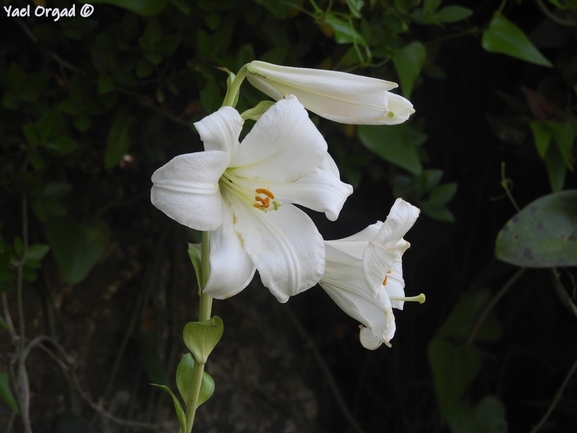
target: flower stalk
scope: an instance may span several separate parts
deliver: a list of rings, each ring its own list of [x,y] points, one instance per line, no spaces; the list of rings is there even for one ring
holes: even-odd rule
[[[212,297],[204,292],[204,288],[208,279],[210,271],[210,263],[209,259],[210,245],[210,232],[206,231],[202,233],[201,252],[201,270],[199,279],[200,283],[199,318],[200,322],[209,320],[211,316],[212,304]],[[194,422],[196,410],[199,404],[199,399],[203,378],[205,363],[198,360],[195,361],[191,381],[192,383],[188,401],[186,401],[186,429],[184,433],[191,433]]]

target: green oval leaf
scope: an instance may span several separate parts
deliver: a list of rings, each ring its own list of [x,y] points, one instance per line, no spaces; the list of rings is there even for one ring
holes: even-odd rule
[[[186,346],[190,350],[196,361],[202,364],[205,364],[209,355],[212,351],[220,339],[223,333],[223,322],[221,318],[216,315],[209,320],[201,322],[190,322],[185,325],[183,332],[183,339]]]
[[[549,67],[553,66],[537,49],[521,29],[498,12],[493,17],[488,28],[483,32],[482,41],[482,45],[485,50],[489,52],[500,53],[522,60],[539,65]]]
[[[495,254],[498,259],[511,264],[523,267],[543,268],[550,267],[577,266],[577,190],[558,192],[539,198],[528,205],[506,223],[497,235]]]
[[[190,400],[190,394],[192,385],[193,371],[195,363],[193,356],[189,353],[183,356],[177,367],[176,374],[176,381],[177,387],[186,405]],[[213,393],[215,388],[215,384],[213,378],[207,373],[203,371],[203,376],[200,391],[198,398],[197,407],[207,401]]]

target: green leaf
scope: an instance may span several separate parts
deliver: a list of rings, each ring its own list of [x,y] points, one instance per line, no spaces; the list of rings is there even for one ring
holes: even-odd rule
[[[190,395],[192,383],[193,373],[195,362],[192,354],[188,353],[183,356],[177,367],[176,374],[176,381],[177,387],[186,405],[187,405],[190,400]],[[207,373],[203,371],[203,376],[200,391],[198,398],[197,407],[207,401],[212,395],[215,388],[215,384],[213,378]]]
[[[120,61],[120,57],[117,45],[114,37],[111,32],[105,32],[97,35],[95,42],[92,48],[92,61],[96,69],[102,73],[107,72],[114,72],[118,68]]]
[[[42,244],[37,244],[30,246],[27,251],[26,258],[27,259],[31,259],[39,262],[43,259],[50,249],[48,245]]]
[[[99,93],[109,93],[115,90],[116,86],[115,82],[113,78],[110,74],[106,73],[101,73],[98,78],[98,89]]]
[[[219,316],[215,316],[208,320],[200,322],[190,322],[185,325],[183,332],[183,339],[186,346],[190,350],[196,361],[202,364],[205,364],[210,354],[222,336],[223,332],[223,323]]]
[[[78,148],[78,142],[70,137],[66,135],[61,135],[50,141],[45,143],[45,147],[53,154],[57,155],[62,156],[66,155],[74,151]]]
[[[438,205],[436,206],[444,205],[450,201],[453,197],[456,192],[457,188],[457,183],[448,183],[439,186],[433,189],[429,195],[428,200],[430,204]]]
[[[434,338],[429,345],[428,350],[428,355],[433,375],[433,379],[438,398],[442,420],[445,420],[460,407],[459,401],[478,373],[481,366],[481,353],[479,349],[471,345],[458,345],[440,338]]]
[[[411,139],[408,127],[405,123],[400,125],[386,126],[361,125],[356,129],[359,138],[364,146],[375,153],[382,158],[417,175],[422,171],[421,165],[416,148]]]
[[[184,411],[180,402],[176,396],[166,385],[162,385],[151,383],[152,386],[155,386],[160,388],[166,392],[170,395],[173,401],[174,406],[178,421],[180,426],[179,433],[182,433],[186,431],[186,415]]]
[[[97,3],[104,3],[113,5],[133,12],[143,16],[154,16],[161,12],[165,7],[167,3],[167,0],[91,0],[85,2],[92,4]]]
[[[189,257],[194,267],[198,286],[200,292],[202,277],[202,261],[201,248],[201,244],[196,244],[188,243],[188,251]]]
[[[135,121],[135,119],[127,114],[124,110],[120,109],[117,112],[109,133],[107,141],[107,145],[105,153],[105,167],[108,169],[117,165],[128,151],[132,141],[131,131]]]
[[[170,382],[166,371],[158,355],[159,351],[157,346],[149,330],[142,329],[136,333],[135,338],[138,347],[140,358],[149,379],[151,381],[155,383],[167,385]]]
[[[539,52],[520,28],[499,13],[495,13],[487,29],[483,32],[482,41],[482,45],[485,51],[504,54],[531,63],[547,67],[554,66]]]
[[[9,407],[14,413],[19,414],[19,409],[15,398],[11,391],[8,378],[8,374],[5,372],[0,372],[0,396]]]
[[[64,121],[61,113],[55,110],[52,110],[40,118],[37,125],[41,140],[44,143],[58,136],[61,132],[64,126]]]
[[[507,433],[507,423],[505,419],[505,411],[503,405],[499,399],[493,396],[486,396],[473,407],[466,404],[461,404],[459,409],[449,415],[448,423],[453,433]]]
[[[467,292],[463,294],[437,333],[436,338],[441,337],[450,340],[464,343],[470,336],[479,318],[493,298],[492,292],[487,289],[482,289]],[[481,341],[493,341],[499,338],[501,334],[501,328],[494,316],[489,315],[483,322],[480,328],[476,330],[475,339]]]
[[[346,2],[352,15],[356,18],[361,18],[362,16],[360,12],[364,4],[364,0],[346,0]]]
[[[539,155],[544,159],[552,139],[555,141],[562,156],[564,162],[568,168],[572,169],[572,159],[573,145],[575,138],[575,130],[569,120],[561,121],[551,120],[545,121],[531,121],[530,126]]]
[[[402,92],[405,97],[409,98],[412,92],[415,81],[420,75],[422,69],[425,63],[426,55],[426,50],[424,45],[418,41],[414,41],[401,49],[396,51],[392,58],[401,83]]]
[[[442,0],[424,0],[423,5],[423,12],[427,14],[435,12],[440,5]]]
[[[506,223],[497,235],[495,253],[496,257],[505,262],[518,266],[539,268],[554,267],[577,266],[577,190],[569,190],[555,193],[539,198],[528,205]]]
[[[455,5],[451,5],[443,8],[436,13],[435,14],[435,18],[439,21],[445,23],[451,23],[460,21],[468,17],[473,14],[473,10],[460,6]]]
[[[62,217],[57,217],[49,220],[47,224],[47,235],[49,243],[64,276],[68,282],[74,284],[84,279],[98,260],[108,245],[110,237],[110,230],[104,222],[97,220],[81,223]]]
[[[0,316],[0,327],[6,330],[10,329],[9,328],[9,326],[7,322]],[[0,281],[2,281],[3,280],[0,275]]]
[[[347,21],[343,20],[331,13],[327,13],[324,17],[324,23],[333,28],[335,37],[335,41],[339,44],[359,44],[365,47],[368,46],[366,41],[362,35],[356,31],[351,21]]]

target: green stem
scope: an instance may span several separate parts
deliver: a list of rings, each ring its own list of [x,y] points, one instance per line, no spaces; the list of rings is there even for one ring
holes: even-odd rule
[[[240,90],[240,87],[246,76],[247,70],[247,66],[245,63],[241,68],[236,75],[229,88],[226,95],[224,100],[222,106],[228,106],[235,107],[238,99],[238,95]],[[203,241],[204,239],[204,232],[203,234]]]
[[[200,277],[201,291],[199,309],[199,321],[205,321],[210,319],[212,306],[212,297],[205,293],[204,290],[209,277],[210,269],[209,255],[210,251],[210,232],[203,232],[202,236],[201,251],[201,273]],[[192,377],[192,385],[188,400],[186,403],[186,429],[185,433],[190,433],[193,426],[201,388],[205,364],[195,360]]]

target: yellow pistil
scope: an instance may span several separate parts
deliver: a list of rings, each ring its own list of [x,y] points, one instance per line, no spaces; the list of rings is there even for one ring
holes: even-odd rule
[[[409,297],[400,297],[390,296],[389,299],[391,300],[409,302],[418,302],[421,304],[425,303],[426,297],[423,293],[418,294],[420,295]]]

